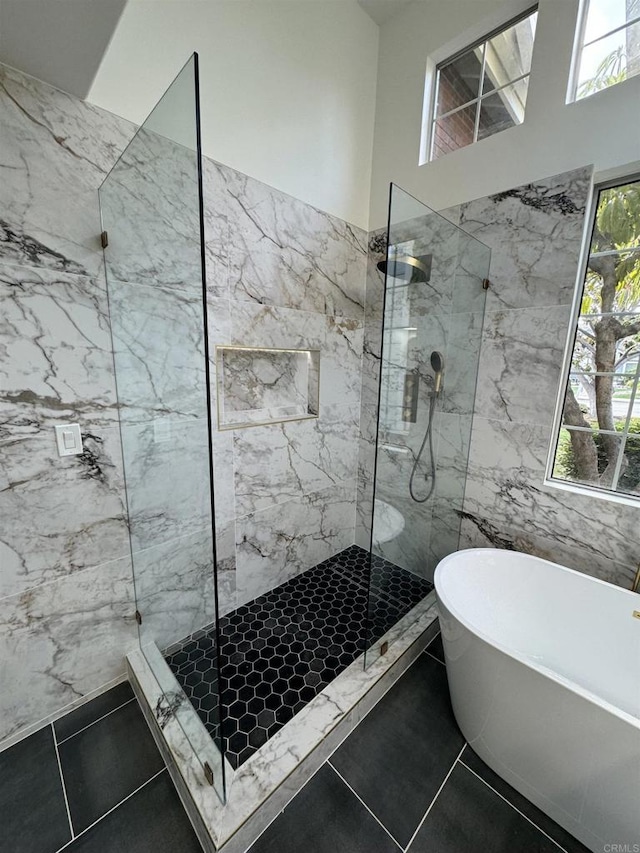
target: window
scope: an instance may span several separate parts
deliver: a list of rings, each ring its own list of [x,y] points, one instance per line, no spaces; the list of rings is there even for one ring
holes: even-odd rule
[[[530,10],[523,16],[511,21],[498,31],[493,32],[479,42],[437,66],[433,112],[431,118],[431,160],[482,139],[500,131],[523,123],[537,17],[537,10]]]
[[[578,100],[640,73],[640,0],[584,0],[581,12],[579,33],[575,62],[573,99]]]
[[[577,318],[574,340],[562,404],[562,413],[551,462],[550,480],[576,483],[601,492],[635,496],[640,500],[640,397],[638,386],[640,375],[640,179],[620,185],[601,187],[597,192],[593,227]]]

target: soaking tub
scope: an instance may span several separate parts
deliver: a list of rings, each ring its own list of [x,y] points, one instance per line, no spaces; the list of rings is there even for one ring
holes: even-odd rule
[[[474,751],[505,780],[595,853],[612,850],[640,851],[640,606],[640,595],[539,558],[514,552],[489,549],[474,549],[457,552],[441,560],[434,575],[452,706],[460,729]]]

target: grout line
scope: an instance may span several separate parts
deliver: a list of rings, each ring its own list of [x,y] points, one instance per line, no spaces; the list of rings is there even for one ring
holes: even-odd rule
[[[426,654],[439,663],[444,666],[446,666],[446,664],[435,655],[428,651],[428,647],[423,651],[425,651],[425,655]]]
[[[519,809],[502,794],[498,791],[461,759],[459,757],[458,762],[475,776],[514,810],[523,817],[540,832],[546,837],[564,853],[567,853],[566,849],[563,847],[550,836],[530,818]]]
[[[415,838],[422,827],[427,817],[454,769],[466,745],[466,741],[462,747],[435,795],[413,834],[408,843],[405,849],[405,853],[408,851]]]
[[[329,758],[326,762],[333,770],[336,774],[377,822],[389,836],[400,850],[404,850],[399,843],[366,803],[358,794],[331,762]]]
[[[96,820],[84,829],[75,837],[58,849],[57,853],[66,849],[75,841],[85,835],[85,834],[132,797],[138,793],[147,785],[168,769],[164,766],[161,770],[156,773],[132,792],[102,815]]]
[[[55,731],[53,723],[50,723],[57,761],[66,809],[71,835],[71,842],[75,836],[66,789],[61,763]]]
[[[267,824],[252,843],[252,847],[257,841],[287,808],[295,798],[309,783],[322,768],[329,764],[333,754],[337,752],[349,737],[368,715],[393,688],[406,672],[417,662],[419,656],[404,670],[398,676],[384,691],[378,700],[346,734],[332,750],[305,782],[298,791],[295,792],[288,801],[274,816]]]
[[[82,732],[119,710],[135,700],[135,696],[108,712],[62,740],[58,742],[61,745]]]

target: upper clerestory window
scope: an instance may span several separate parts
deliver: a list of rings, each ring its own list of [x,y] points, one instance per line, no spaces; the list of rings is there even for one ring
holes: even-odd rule
[[[430,160],[522,123],[524,118],[538,10],[534,8],[489,34],[437,66],[435,80],[435,94],[431,116]]]
[[[640,0],[583,0],[579,18],[574,60],[573,91],[569,93],[569,100],[579,100],[618,83],[640,73]]]

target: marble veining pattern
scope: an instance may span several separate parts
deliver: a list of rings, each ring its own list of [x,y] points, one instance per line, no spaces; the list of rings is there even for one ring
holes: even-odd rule
[[[83,432],[84,453],[59,459],[53,437],[15,437],[0,442],[0,561],[2,568],[0,579],[0,597],[24,592],[46,582],[63,579],[77,572],[125,555],[129,549],[123,497],[122,465],[118,429],[114,428],[100,432]]]
[[[584,225],[584,218],[592,181],[592,169],[581,168],[461,205],[460,225],[492,249],[491,278],[492,286],[487,298],[487,311],[569,304],[572,300],[577,274],[577,263]]]
[[[492,248],[491,280],[480,360],[479,387],[472,436],[467,486],[462,516],[460,547],[502,547],[524,551],[628,587],[636,565],[638,542],[636,509],[543,485],[563,353],[567,338],[571,299],[578,274],[581,242],[593,172],[590,167],[546,179],[461,206],[461,224]]]
[[[124,656],[135,648],[137,637],[135,621],[130,558],[124,557],[0,600],[0,628],[3,638],[3,653],[0,659],[0,682],[12,688],[0,690],[0,740],[94,690],[124,673]]]
[[[93,429],[117,426],[116,396],[113,379],[111,344],[104,279],[48,270],[15,266],[3,263],[0,258],[0,438],[37,435],[51,429],[54,424],[71,420],[81,423],[84,428]]]
[[[7,262],[58,271],[93,276],[98,274],[102,261],[99,242],[100,222],[95,192],[133,134],[134,125],[5,66],[0,66],[0,162],[2,170],[0,185],[0,256]]]
[[[230,296],[235,301],[247,301],[302,310],[360,318],[363,310],[363,262],[365,254],[365,232],[292,198],[225,166],[208,161],[206,185],[219,184],[214,197],[219,197],[221,183],[226,191],[224,201],[231,234],[229,269]]]

